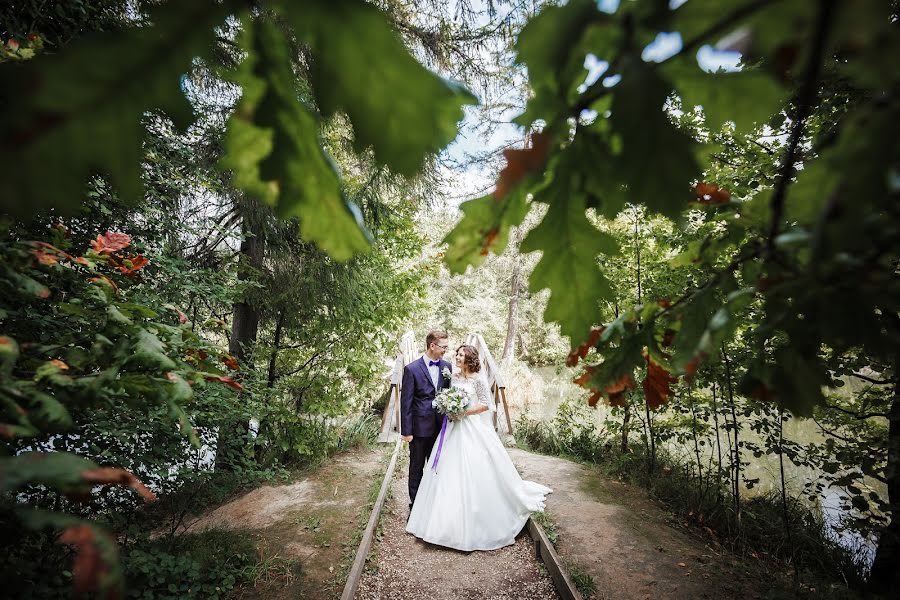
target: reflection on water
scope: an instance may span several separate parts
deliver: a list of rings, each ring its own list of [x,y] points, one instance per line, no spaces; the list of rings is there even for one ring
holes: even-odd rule
[[[568,400],[585,402],[587,396],[584,389],[570,382],[579,373],[574,369],[551,367],[538,367],[531,370],[534,377],[528,382],[531,389],[521,407],[533,417],[546,421],[552,420],[562,402]],[[847,507],[848,492],[843,488],[835,486],[823,490],[815,503],[815,508],[819,510],[830,533],[840,544],[864,557],[869,565],[874,558],[875,545],[873,540],[862,537],[855,531],[842,529],[841,524],[849,516],[854,516],[855,509]],[[749,497],[780,490],[780,470],[777,453],[756,458],[745,448],[741,457],[750,463],[743,468],[743,478],[760,480],[751,488],[744,487],[743,495]],[[803,499],[808,504],[812,504],[803,493],[805,482],[820,480],[821,472],[809,466],[798,466],[785,459],[785,484],[790,494]],[[819,443],[825,439],[813,420],[788,419],[784,425],[784,438],[800,444]],[[673,455],[694,461],[693,443],[689,446],[671,440],[663,444]],[[737,415],[741,423],[740,440],[763,445],[763,439],[749,428],[750,419]],[[593,423],[601,431],[610,409],[600,403],[593,413]],[[886,497],[886,487],[883,483],[866,478],[865,483],[882,497]],[[715,449],[714,435],[703,449],[710,460]],[[724,429],[720,435],[724,456],[729,452]],[[640,421],[634,426],[640,429]],[[515,417],[517,410],[510,412]]]

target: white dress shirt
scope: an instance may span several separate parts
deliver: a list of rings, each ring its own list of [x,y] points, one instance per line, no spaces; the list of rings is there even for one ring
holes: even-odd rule
[[[433,384],[436,391],[438,388],[438,383],[440,374],[439,365],[437,364],[429,366],[429,362],[432,360],[427,354],[423,354],[422,359],[425,365],[428,370]],[[438,358],[438,363],[440,360]]]

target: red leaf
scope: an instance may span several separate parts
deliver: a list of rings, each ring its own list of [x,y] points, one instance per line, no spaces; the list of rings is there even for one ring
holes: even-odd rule
[[[228,376],[221,376],[205,375],[204,378],[209,381],[219,381],[232,388],[238,391],[243,391],[243,386],[232,378]]]
[[[130,237],[126,234],[108,231],[107,233],[102,235],[98,234],[97,238],[91,241],[91,246],[93,250],[99,254],[108,255],[125,248],[130,245],[131,241]]]
[[[148,264],[149,260],[145,257],[141,255],[137,255],[124,258],[116,264],[116,268],[122,273],[128,276],[132,276]]]
[[[239,370],[240,367],[238,361],[231,355],[226,353],[220,357],[223,363],[231,369],[234,370]]]
[[[688,380],[692,379],[696,372],[700,364],[707,359],[709,355],[705,351],[700,351],[689,361],[685,367],[685,376]]]
[[[576,366],[579,360],[585,358],[591,347],[595,347],[606,328],[605,325],[601,327],[592,327],[589,339],[577,348],[572,350],[567,357],[566,364],[571,367]]]
[[[595,390],[592,394],[588,399],[588,403],[590,407],[595,407],[599,400],[602,396],[602,390]]]
[[[671,384],[677,383],[678,378],[673,376],[658,364],[648,355],[645,358],[647,362],[647,375],[642,383],[647,403],[651,409],[655,409],[666,403],[671,393]]]
[[[75,547],[76,553],[73,570],[73,582],[76,593],[84,594],[100,590],[101,582],[111,573],[110,565],[104,563],[99,549],[96,542],[96,531],[88,525],[77,525],[67,529],[58,537],[58,542]]]
[[[148,488],[132,473],[126,470],[119,468],[98,468],[84,471],[80,474],[88,483],[95,484],[106,484],[127,486],[135,490],[148,502],[156,500],[156,495]]]
[[[583,374],[572,380],[576,385],[583,386],[589,382],[593,375],[594,369],[593,367],[587,366]]]
[[[536,133],[531,136],[531,148],[517,149],[505,149],[503,154],[507,161],[507,165],[500,171],[498,180],[494,194],[496,200],[500,200],[523,178],[528,174],[542,169],[545,163],[549,144],[549,138],[542,133]]]
[[[731,199],[731,195],[728,190],[712,183],[700,182],[695,187],[695,193],[698,203],[706,205],[715,205],[728,203]]]
[[[625,393],[629,390],[635,389],[636,385],[632,373],[626,373],[614,382],[608,385],[604,391],[608,396],[608,401],[611,406],[625,406]]]

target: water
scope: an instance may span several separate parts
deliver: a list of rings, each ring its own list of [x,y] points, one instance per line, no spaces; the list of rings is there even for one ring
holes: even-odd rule
[[[861,515],[855,509],[847,507],[846,499],[850,496],[846,489],[837,486],[825,487],[814,502],[804,494],[804,482],[820,480],[823,474],[815,468],[796,465],[785,459],[785,486],[790,495],[801,498],[821,514],[831,536],[843,546],[856,553],[870,565],[874,558],[875,542],[841,526],[847,517]],[[584,389],[571,383],[572,379],[579,374],[574,368],[538,367],[530,370],[532,377],[526,380],[529,389],[520,391],[510,390],[509,394],[519,396],[521,401],[510,411],[513,416],[525,411],[534,418],[549,421],[553,419],[560,404],[567,400],[585,403],[587,395]],[[744,486],[743,495],[749,497],[780,490],[780,469],[778,455],[772,454],[755,457],[745,448],[741,457],[750,463],[744,467],[743,476],[747,479],[760,479],[752,488]],[[824,442],[824,436],[812,419],[787,419],[784,424],[784,439],[801,444]],[[673,454],[691,461],[695,460],[693,441],[685,445],[670,440],[663,445]],[[740,436],[742,441],[763,445],[763,440],[749,428],[750,419],[739,415],[738,420],[742,425]],[[602,430],[604,421],[609,415],[609,408],[599,403],[593,413],[592,421],[598,430]],[[701,457],[705,466],[715,449],[714,434],[701,449]],[[865,484],[883,498],[887,497],[886,485],[866,477]],[[729,444],[723,427],[720,433],[723,457],[727,456]],[[640,435],[640,421],[635,420],[632,436]],[[849,393],[854,393],[854,381],[843,388]]]

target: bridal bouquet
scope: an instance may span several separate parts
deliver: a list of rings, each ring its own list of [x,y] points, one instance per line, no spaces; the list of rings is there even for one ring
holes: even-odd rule
[[[432,402],[433,408],[439,413],[446,416],[451,420],[455,420],[463,414],[469,402],[469,398],[465,391],[459,388],[450,388],[442,391],[438,394]]]

